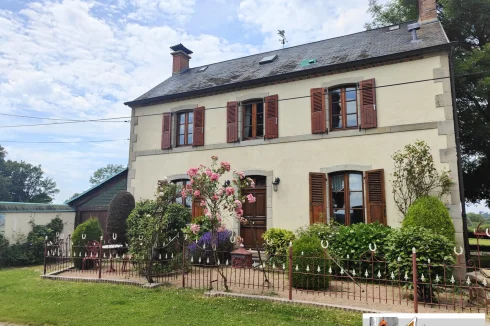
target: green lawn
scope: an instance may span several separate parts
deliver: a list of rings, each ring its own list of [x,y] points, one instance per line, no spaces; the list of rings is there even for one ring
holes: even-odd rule
[[[227,298],[205,298],[202,291],[167,288],[145,289],[129,286],[88,283],[79,283],[44,280],[40,279],[41,267],[0,270],[0,321],[34,325],[163,325],[250,325],[362,325],[362,315],[341,311],[297,306],[268,302]]]
[[[480,239],[479,242],[480,246],[490,246],[490,239]],[[477,239],[473,238],[469,238],[469,244],[472,245],[477,245]]]

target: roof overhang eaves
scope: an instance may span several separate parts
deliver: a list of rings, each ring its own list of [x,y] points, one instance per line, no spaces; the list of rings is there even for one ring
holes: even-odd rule
[[[158,96],[156,97],[126,102],[124,104],[132,108],[144,107],[162,103],[171,100],[188,97],[192,97],[214,92],[238,88],[252,85],[265,83],[300,76],[345,68],[358,65],[367,64],[374,61],[387,60],[403,57],[410,55],[430,53],[442,51],[449,51],[455,42],[451,42],[430,47],[381,56],[364,59],[337,64],[325,66],[298,71],[267,77],[240,82],[211,87],[180,93]]]

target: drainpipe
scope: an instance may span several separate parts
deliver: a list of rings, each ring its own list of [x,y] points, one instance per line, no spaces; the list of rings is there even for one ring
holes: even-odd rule
[[[452,99],[453,112],[453,116],[455,135],[457,158],[458,178],[460,198],[462,213],[463,234],[464,240],[464,245],[465,257],[467,263],[470,259],[470,253],[468,235],[468,229],[467,224],[465,202],[464,189],[463,176],[461,154],[461,149],[460,136],[458,115],[456,103],[456,95],[454,75],[454,45],[451,46],[449,66],[450,70],[450,76]]]

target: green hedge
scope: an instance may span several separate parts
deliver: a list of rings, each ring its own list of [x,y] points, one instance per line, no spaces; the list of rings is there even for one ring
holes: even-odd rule
[[[430,230],[437,234],[443,235],[449,240],[455,242],[455,230],[454,225],[448,210],[442,201],[435,197],[428,196],[430,197],[422,197],[416,200],[409,208],[402,224],[402,228],[411,227],[422,227]]]
[[[86,221],[77,226],[72,235],[73,248],[72,249],[74,258],[73,257],[75,268],[80,269],[82,268],[83,257],[86,251],[85,246],[88,242],[94,240],[100,242],[100,237],[102,236],[103,232],[102,228],[98,219],[91,217]],[[89,260],[87,264],[87,268],[92,268],[93,261]],[[82,234],[86,235],[86,239],[82,239]],[[80,253],[82,253],[82,257],[78,257]]]
[[[292,283],[293,287],[298,288],[312,290],[324,290],[328,288],[329,284],[329,279],[326,273],[329,267],[329,261],[325,258],[319,237],[306,235],[299,238],[293,242],[293,268]],[[318,272],[318,267],[320,267],[320,272]]]
[[[135,207],[135,202],[134,198],[132,194],[126,191],[120,191],[114,196],[109,205],[108,213],[107,228],[107,233],[112,236],[113,233],[117,234],[117,242],[124,244],[127,242],[126,233],[127,228],[126,223],[127,218]]]
[[[289,243],[295,240],[295,234],[291,231],[284,229],[274,228],[270,228],[261,236],[265,240],[264,244],[264,248],[267,255],[269,255],[271,262],[282,263],[286,261],[288,247],[289,248]]]

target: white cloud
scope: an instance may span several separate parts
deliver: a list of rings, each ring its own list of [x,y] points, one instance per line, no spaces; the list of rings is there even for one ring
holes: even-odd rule
[[[362,30],[362,25],[367,20],[367,0],[346,0],[342,2],[308,1],[293,0],[285,1],[241,0],[238,12],[227,1],[215,0],[229,9],[222,19],[222,29],[239,26],[242,32],[255,40],[254,44],[239,43],[233,38],[224,39],[216,35],[199,33],[199,28],[189,29],[193,15],[197,15],[195,0],[40,0],[26,4],[22,10],[16,12],[0,8],[0,113],[11,113],[71,119],[90,119],[130,115],[130,110],[122,103],[135,98],[170,76],[172,59],[169,47],[181,42],[194,51],[190,66],[198,66],[251,54],[267,49],[279,47],[277,29],[284,29],[291,45],[298,44]],[[5,143],[10,158],[42,165],[46,172],[55,179],[61,191],[56,200],[61,203],[75,192],[87,189],[89,176],[96,169],[109,163],[127,164],[128,141],[109,143],[74,145],[38,145]],[[42,127],[0,129],[0,140],[47,141],[65,141],[101,139],[129,139],[129,125],[125,123],[84,123]],[[49,122],[0,116],[1,125]],[[238,16],[240,21],[229,18]]]
[[[368,2],[364,0],[346,0],[341,2],[335,1],[312,0],[308,1],[296,0],[242,0],[239,5],[238,14],[239,19],[251,30],[259,30],[264,36],[264,49],[278,48],[279,41],[278,30],[284,30],[290,46],[352,33],[362,31],[364,23],[369,20],[369,16],[366,12]]]

